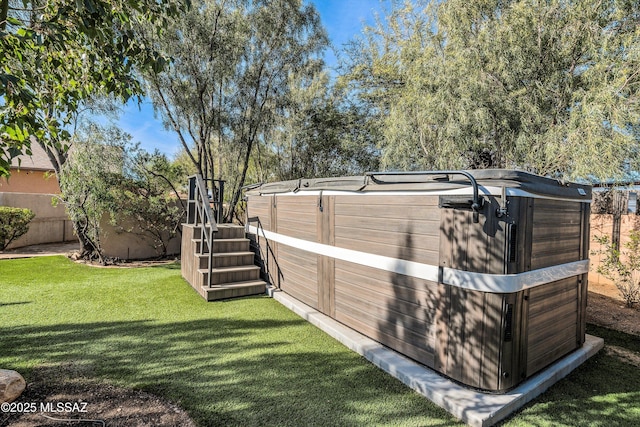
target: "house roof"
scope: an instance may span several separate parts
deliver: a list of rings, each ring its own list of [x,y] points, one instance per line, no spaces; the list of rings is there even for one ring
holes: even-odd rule
[[[45,150],[41,147],[39,143],[32,141],[31,146],[32,155],[23,154],[12,159],[11,167],[16,169],[31,170],[36,170],[53,171],[54,167]]]

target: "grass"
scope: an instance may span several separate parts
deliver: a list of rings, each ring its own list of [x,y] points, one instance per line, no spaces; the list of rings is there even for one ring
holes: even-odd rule
[[[61,257],[46,257],[23,260],[0,260],[0,367],[19,370],[27,377],[39,367],[60,367],[64,372],[122,386],[148,391],[180,404],[200,426],[265,425],[271,426],[358,425],[448,426],[459,424],[445,412],[269,298],[257,297],[206,304],[181,278],[178,266],[131,269],[101,269],[75,264]],[[640,426],[640,369],[623,358],[602,351],[503,424],[509,426],[573,426],[577,425]],[[588,332],[640,356],[639,338],[603,329],[592,329]]]

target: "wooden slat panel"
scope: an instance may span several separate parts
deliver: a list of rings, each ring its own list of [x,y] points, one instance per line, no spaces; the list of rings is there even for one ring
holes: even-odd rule
[[[557,360],[559,358],[573,350],[577,347],[576,340],[576,325],[571,325],[563,330],[560,330],[552,337],[545,341],[529,345],[529,354],[527,366],[527,374],[528,376],[533,374]]]
[[[545,199],[535,199],[536,208],[539,208],[543,210],[554,211],[568,211],[572,212],[581,210],[580,206],[582,203],[577,201],[575,202],[561,200]]]
[[[317,274],[317,255],[281,244],[277,244],[278,265],[281,277],[281,289],[313,308],[318,309]],[[275,196],[275,220],[277,227],[273,231],[289,236],[311,241],[316,241],[316,219],[317,201],[315,196]]]
[[[344,302],[351,301],[352,304],[359,309],[366,307],[366,311],[381,318],[387,319],[391,317],[405,319],[405,327],[414,332],[419,333],[424,332],[424,328],[434,324],[435,318],[435,311],[427,307],[412,303],[399,299],[382,297],[378,294],[369,292],[365,289],[359,287],[355,284],[339,281],[337,281],[335,290],[336,302]]]
[[[583,203],[537,199],[533,203],[533,218],[531,260],[531,269],[537,269],[583,259],[583,238],[581,230],[584,224],[583,215]]]
[[[311,223],[316,223],[316,212],[317,208],[316,204],[309,205],[294,204],[296,205],[289,204],[283,205],[282,201],[279,201],[278,208],[278,212],[279,218],[284,218],[297,221]]]
[[[352,264],[344,261],[336,260],[335,269],[335,315],[337,319],[379,341],[429,366],[433,366],[433,350],[435,337],[434,306],[434,299],[429,297],[428,293],[433,293],[437,285],[405,276],[381,271],[374,268]]]
[[[313,217],[310,215],[297,214],[293,215],[286,212],[281,211],[280,206],[278,209],[278,217],[279,223],[285,223],[289,224],[288,227],[296,229],[301,229],[305,230],[311,228],[315,229],[316,223],[315,212],[313,212]]]
[[[317,267],[317,258],[316,254],[308,252],[295,248],[284,245],[279,246],[280,255],[287,260],[295,265],[309,269],[313,269],[315,271]]]
[[[285,285],[281,289],[293,297],[297,299],[307,305],[315,309],[317,309],[316,303],[317,299],[314,295],[310,295],[309,293],[306,293],[299,289],[287,289]]]
[[[435,310],[437,298],[437,284],[429,281],[411,278],[404,276],[407,279],[400,281],[393,279],[394,273],[379,270],[367,267],[336,260],[336,282],[338,280],[349,283],[357,283],[358,286],[369,292],[374,292],[385,298],[396,298],[426,307],[430,310]]]
[[[316,224],[304,223],[287,219],[286,220],[279,216],[278,221],[278,233],[291,237],[309,241],[314,242],[316,241]]]
[[[311,280],[316,278],[316,264],[308,264],[304,266],[301,266],[291,259],[281,254],[281,256],[278,260],[278,264],[279,268],[283,271],[283,275],[285,270],[290,271],[297,276],[304,278],[306,280]]]
[[[533,230],[534,236],[539,227],[545,227],[560,228],[578,226],[581,224],[581,215],[580,211],[570,212],[565,212],[541,211],[538,204],[534,204],[533,222],[534,226]]]
[[[248,201],[249,211],[249,217],[258,217],[260,221],[260,225],[263,229],[267,230],[271,230],[271,220],[270,216],[271,212],[271,197],[250,196]],[[258,224],[252,221],[251,225],[258,226]]]
[[[363,299],[358,295],[342,289],[336,289],[336,309],[350,315],[357,315],[363,322],[373,326],[377,326],[385,333],[409,344],[433,352],[434,340],[434,323],[427,320],[422,320],[398,311],[398,307],[393,306],[393,301],[387,301],[390,306],[388,309],[381,301],[373,302]]]
[[[341,216],[349,216],[361,218],[364,223],[370,218],[384,218],[388,219],[401,218],[412,220],[440,221],[440,209],[436,206],[416,206],[412,204],[382,205],[376,206],[362,203],[360,204],[347,205],[341,204],[336,207],[336,215]]]
[[[558,328],[566,324],[575,325],[577,321],[577,311],[574,303],[573,307],[565,306],[560,306],[553,310],[549,311],[549,315],[541,319],[534,319],[535,328],[533,328],[529,331],[528,338],[532,344],[540,342],[557,333]]]
[[[372,326],[363,322],[361,318],[355,316],[345,310],[340,310],[336,308],[336,320],[341,322],[384,344],[429,367],[434,367],[434,358],[433,353],[415,346],[383,332],[376,326]]]
[[[484,299],[484,294],[479,292],[465,292],[464,307],[464,315],[465,317],[462,346],[463,361],[462,365],[464,382],[472,386],[481,387],[481,379],[484,362],[482,359],[482,352],[477,350],[483,348],[486,339],[483,321],[485,304]]]
[[[300,205],[303,210],[310,206],[316,206],[318,198],[318,196],[314,195],[293,195],[295,196],[287,195],[283,195],[279,194],[281,195],[276,195],[277,199],[278,206],[282,205],[285,206],[289,206]]]
[[[386,307],[385,301],[372,301],[361,298],[361,295],[352,293],[349,289],[342,287],[336,289],[336,311],[353,315],[360,319],[364,322],[373,326],[378,325],[384,332],[389,334],[410,344],[425,348],[433,349],[433,322],[423,322],[413,316],[397,311],[397,307]],[[386,303],[393,304],[392,300]]]
[[[437,371],[447,374],[447,367],[449,354],[448,347],[448,343],[449,335],[448,330],[449,326],[451,299],[451,286],[442,284],[438,284],[438,294],[436,312],[436,333],[434,357],[434,366]]]
[[[436,369],[453,378],[475,387],[497,390],[500,384],[500,363],[502,355],[503,299],[502,294],[488,294],[439,284],[440,299],[436,317],[435,361]]]
[[[527,376],[531,374],[553,362],[559,357],[576,348],[577,344],[578,323],[579,313],[578,277],[573,277],[534,288],[530,290],[528,319],[527,350]]]
[[[370,242],[397,245],[401,245],[405,243],[405,240],[403,234],[396,231],[384,231],[378,230],[374,232],[370,232],[356,231],[355,233],[353,228],[339,227],[335,227],[335,235],[344,239],[355,239],[362,242]],[[435,251],[434,244],[438,242],[438,236],[434,235],[430,235],[426,238],[422,235],[418,235],[412,233],[415,237],[411,238],[412,248]]]
[[[580,260],[580,255],[577,249],[575,252],[567,253],[550,253],[538,254],[532,255],[531,263],[531,267],[533,270],[566,263],[572,262]]]
[[[548,285],[539,286],[531,289],[529,298],[530,310],[533,316],[540,313],[571,301],[575,301],[577,297],[577,286],[576,288],[577,277],[573,277],[554,282]]]
[[[559,238],[551,239],[542,239],[534,240],[532,250],[538,255],[546,253],[565,253],[576,252],[580,255],[580,240],[579,235],[573,238],[562,236],[557,237]]]
[[[317,287],[315,278],[310,278],[302,274],[297,270],[285,264],[281,270],[282,276],[281,285],[281,289],[308,305],[314,308],[317,308]]]
[[[537,227],[534,232],[536,241],[554,239],[560,237],[567,240],[574,239],[580,239],[581,235],[582,228],[580,224],[569,224],[561,227],[562,234],[558,235],[558,230],[554,227]]]
[[[380,218],[370,218],[365,221],[361,217],[353,216],[336,215],[335,221],[336,227],[341,227],[345,229],[357,230],[361,232],[374,231],[406,232],[409,228],[412,233],[429,236],[439,236],[440,226],[440,221],[416,220],[408,220],[405,218],[390,218],[386,219]]]

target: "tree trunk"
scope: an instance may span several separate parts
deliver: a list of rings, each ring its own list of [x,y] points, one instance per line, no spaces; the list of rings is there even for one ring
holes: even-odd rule
[[[240,196],[242,192],[242,188],[244,185],[249,164],[251,152],[253,144],[251,140],[248,145],[244,161],[242,173],[239,181],[234,190],[228,212],[225,218],[226,222],[232,222],[234,217],[236,208],[239,201]]]
[[[86,231],[87,227],[79,221],[73,221],[73,225],[74,231],[79,240],[80,246],[80,259],[92,260],[96,259],[102,264],[104,264],[104,260],[100,251],[97,244],[87,235]]]

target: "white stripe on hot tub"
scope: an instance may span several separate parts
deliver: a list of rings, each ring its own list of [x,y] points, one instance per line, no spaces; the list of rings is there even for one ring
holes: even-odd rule
[[[471,187],[465,187],[463,188],[444,190],[417,190],[409,191],[361,191],[339,190],[301,190],[294,192],[276,193],[270,194],[265,192],[265,195],[286,196],[317,196],[321,194],[325,196],[345,195],[368,196],[384,195],[405,196],[405,195],[416,196],[422,195],[427,196],[452,195],[472,195]],[[591,204],[592,200],[585,197],[583,199],[558,197],[551,195],[536,194],[517,188],[506,188],[506,195],[510,197],[522,197],[553,200]],[[480,195],[501,197],[502,193],[502,187],[488,186],[478,186]]]
[[[448,268],[442,268],[442,283],[466,289],[495,293],[512,293],[582,274],[589,273],[589,260],[583,260],[516,274],[502,275],[471,272]],[[279,243],[313,253],[382,270],[426,280],[437,282],[439,278],[440,267],[437,266],[372,254],[304,240],[265,230],[258,231],[257,227],[249,226],[249,232]]]
[[[404,260],[347,249],[296,238],[264,230],[261,230],[259,234],[270,240],[289,246],[310,252],[358,264],[409,276],[437,282],[438,278],[439,268],[436,266]],[[249,226],[249,232],[253,234],[258,234],[258,229],[254,226]]]
[[[589,269],[589,260],[582,260],[521,273],[504,275],[470,272],[447,268],[443,268],[443,283],[467,289],[498,293],[511,293],[571,277],[583,274],[588,273]]]

